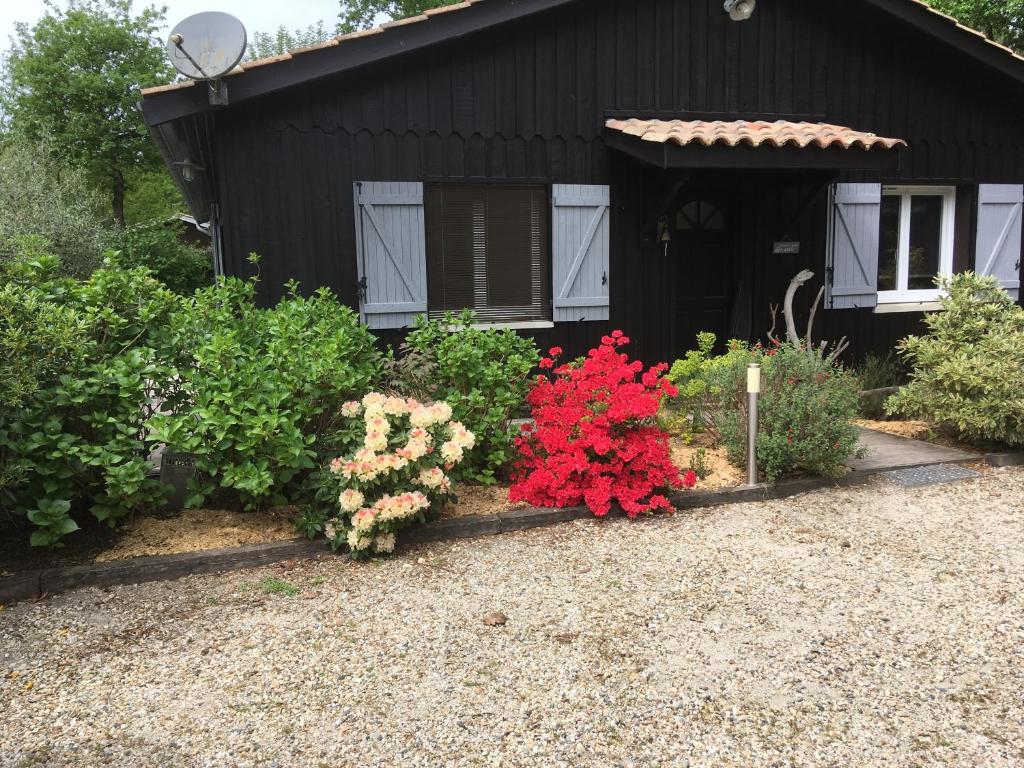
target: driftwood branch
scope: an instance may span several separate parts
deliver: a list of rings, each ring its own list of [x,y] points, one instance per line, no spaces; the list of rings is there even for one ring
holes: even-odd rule
[[[767,333],[767,338],[772,342],[777,342],[778,340],[775,334],[777,323],[777,314],[780,306],[776,304],[771,304],[769,308],[771,319],[771,326]]]
[[[819,291],[816,298],[811,307],[806,334],[806,344],[809,352],[813,347],[813,328],[817,311],[822,302],[825,290],[823,285]]]
[[[814,277],[814,273],[807,270],[803,270],[792,279],[786,294],[784,304],[784,316],[786,323],[788,341],[795,345],[799,345],[802,341],[798,333],[796,326],[793,309],[793,303],[797,290],[807,282]]]

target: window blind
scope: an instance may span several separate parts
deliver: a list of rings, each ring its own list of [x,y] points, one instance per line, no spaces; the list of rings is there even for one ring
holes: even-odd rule
[[[546,187],[530,185],[483,185],[436,184],[428,186],[426,205],[428,296],[429,315],[434,318],[471,308],[480,322],[544,321],[550,317],[550,267]]]

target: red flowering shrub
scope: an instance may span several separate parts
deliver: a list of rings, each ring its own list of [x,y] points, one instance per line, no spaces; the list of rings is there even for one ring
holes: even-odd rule
[[[631,362],[619,349],[630,342],[620,331],[612,333],[580,363],[556,364],[562,350],[554,347],[539,366],[552,371],[552,376],[539,375],[528,397],[535,425],[524,425],[522,434],[515,440],[520,456],[514,468],[510,500],[523,501],[542,507],[570,507],[585,503],[597,517],[607,515],[614,500],[632,517],[661,508],[672,508],[662,490],[674,487],[694,487],[697,479],[691,472],[682,479],[671,461],[667,433],[657,426],[654,419],[663,398],[677,395],[675,387],[663,375],[668,365],[658,365],[645,372],[640,361]]]

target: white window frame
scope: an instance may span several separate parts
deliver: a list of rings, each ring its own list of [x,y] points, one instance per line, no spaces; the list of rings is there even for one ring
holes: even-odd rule
[[[911,197],[916,196],[939,196],[943,198],[942,218],[940,229],[939,275],[951,275],[953,271],[956,199],[956,188],[952,186],[920,186],[903,185],[899,186],[884,186],[882,191],[883,197],[901,197],[899,232],[899,242],[897,250],[897,290],[878,291],[878,304],[908,304],[937,301],[944,293],[938,289],[908,290],[911,211]]]

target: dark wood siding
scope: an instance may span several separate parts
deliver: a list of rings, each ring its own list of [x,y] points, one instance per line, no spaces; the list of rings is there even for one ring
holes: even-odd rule
[[[352,182],[359,180],[400,181],[488,180],[612,185],[611,323],[558,326],[537,338],[579,354],[612,325],[634,336],[648,359],[669,354],[670,285],[655,251],[650,210],[659,173],[606,148],[601,138],[605,116],[758,118],[773,115],[831,122],[908,140],[903,168],[889,179],[846,173],[843,180],[973,183],[1024,182],[1022,87],[858,0],[841,3],[761,2],[751,22],[734,23],[722,12],[720,0],[583,0],[570,6],[412,54],[238,105],[217,115],[215,152],[228,272],[250,275],[249,252],[259,252],[263,299],[276,301],[287,279],[298,279],[307,291],[326,284],[348,304],[357,304]],[[779,300],[791,275],[805,266],[824,276],[826,198],[818,177],[805,184],[752,177],[736,179],[743,214],[740,273],[748,278],[749,327],[755,336],[766,330],[768,304]],[[823,313],[822,331],[851,337],[856,354],[885,349],[918,325],[921,317],[848,310]],[[772,257],[771,242],[785,234],[802,240],[800,256]]]

